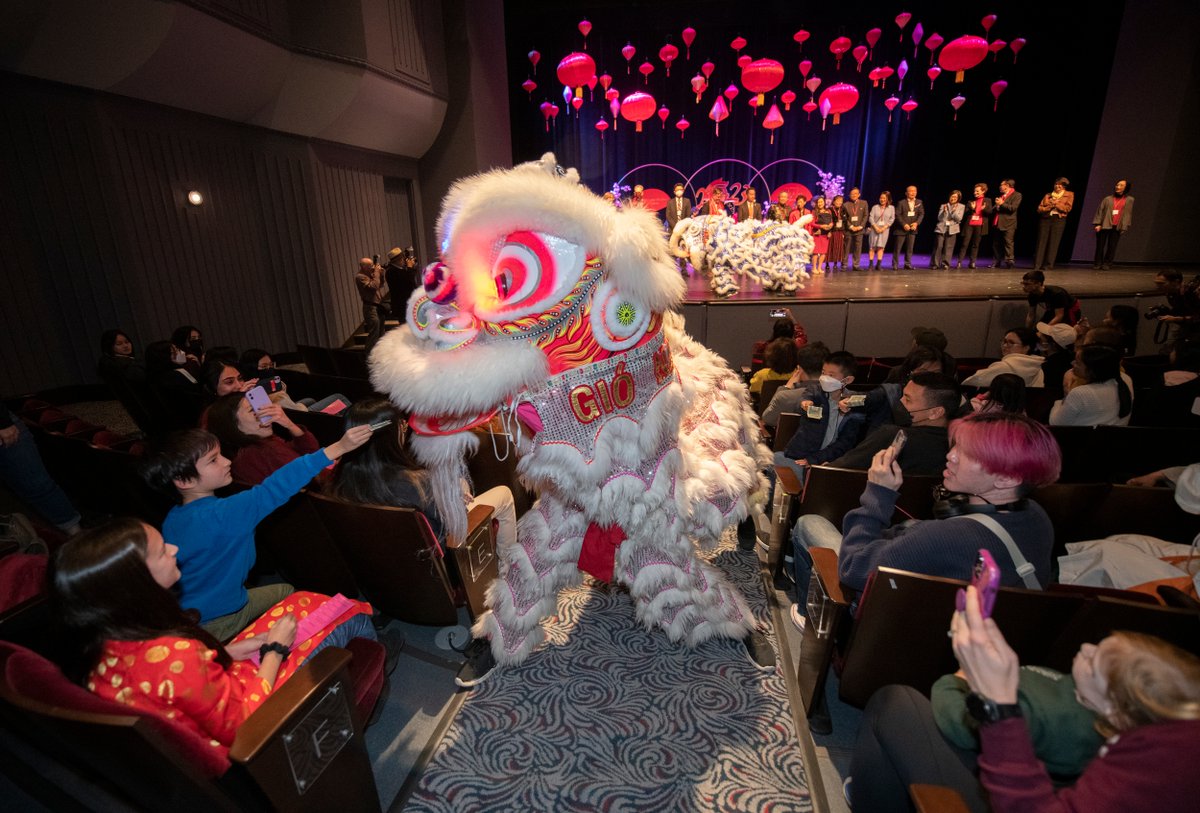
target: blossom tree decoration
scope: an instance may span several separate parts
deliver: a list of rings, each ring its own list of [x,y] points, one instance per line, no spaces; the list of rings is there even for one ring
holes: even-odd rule
[[[835,175],[831,172],[826,172],[819,170],[817,171],[819,179],[817,185],[822,191],[827,201],[831,200],[835,197],[844,194],[845,177],[841,175]]]

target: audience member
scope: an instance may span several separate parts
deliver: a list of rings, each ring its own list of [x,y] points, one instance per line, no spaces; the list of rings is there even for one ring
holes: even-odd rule
[[[1028,298],[1028,313],[1026,319],[1026,327],[1033,327],[1039,320],[1052,325],[1062,322],[1073,326],[1080,320],[1081,308],[1078,300],[1063,288],[1045,284],[1045,277],[1042,271],[1030,271],[1023,275],[1021,285]],[[1040,320],[1037,314],[1038,304],[1044,305],[1045,310]]]
[[[432,486],[426,473],[416,462],[405,446],[404,437],[406,423],[400,410],[384,398],[363,400],[350,408],[346,417],[347,427],[359,422],[372,427],[388,421],[363,446],[346,454],[336,468],[330,493],[347,502],[414,508],[425,516],[435,536],[443,538],[443,525],[431,492]],[[497,523],[497,546],[516,544],[515,502],[511,490],[504,486],[494,487],[477,496],[469,494],[464,480],[462,484],[468,511],[477,505],[488,505],[494,509],[493,521]]]
[[[793,338],[797,350],[804,347],[807,343],[806,331],[802,325],[794,321],[790,309],[785,308],[783,317],[776,318],[773,323],[770,339],[756,341],[752,347],[751,362],[751,370],[756,371],[764,365],[765,361],[764,354],[768,344],[778,338]]]
[[[990,410],[952,422],[949,432],[951,445],[944,472],[944,488],[950,495],[935,506],[935,519],[889,527],[904,476],[891,447],[877,453],[869,469],[860,507],[846,514],[841,534],[829,520],[814,514],[799,517],[792,534],[797,601],[791,612],[793,620],[802,630],[805,624],[807,590],[812,564],[808,548],[823,547],[839,551],[839,579],[842,585],[861,592],[870,576],[881,565],[935,576],[969,580],[979,549],[987,549],[1001,570],[1001,585],[1039,587],[1049,582],[1054,529],[1044,510],[1026,497],[1032,490],[1058,480],[1062,455],[1049,429],[1024,416]]]
[[[153,385],[174,390],[181,390],[199,395],[202,389],[196,377],[187,368],[187,354],[170,341],[156,341],[147,345],[145,353],[147,381]]]
[[[390,297],[391,311],[402,323],[406,317],[408,301],[414,291],[421,287],[421,271],[417,263],[415,249],[410,246],[402,250],[398,247],[390,250],[387,255],[388,263],[385,268],[385,279]]]
[[[752,396],[757,396],[762,390],[765,381],[788,381],[795,372],[797,364],[797,350],[794,339],[790,337],[784,337],[775,339],[768,344],[764,356],[765,366],[752,375],[749,385],[749,390]]]
[[[906,443],[896,458],[903,473],[915,475],[940,475],[944,467],[949,446],[948,426],[952,415],[957,411],[960,399],[957,385],[953,379],[939,372],[921,372],[913,375],[904,387],[899,403],[902,410],[910,417],[903,430],[906,434]],[[896,425],[884,425],[874,429],[856,448],[829,464],[839,468],[867,469],[878,452],[889,447],[903,427]]]
[[[339,416],[351,402],[348,398],[340,393],[335,393],[320,399],[309,397],[293,400],[287,390],[286,384],[278,374],[272,357],[264,350],[254,348],[243,351],[237,366],[241,374],[243,384],[248,389],[262,381],[271,400],[285,409],[300,411],[325,412]],[[243,390],[228,385],[235,382],[226,381],[222,395]],[[222,374],[222,379],[228,379],[228,372]]]
[[[1030,387],[1043,387],[1042,357],[1033,354],[1038,345],[1037,335],[1033,330],[1022,327],[1014,327],[1005,332],[1001,344],[1001,359],[963,380],[964,386],[982,387],[989,385],[995,376],[1006,373],[1017,374]]]
[[[97,695],[166,718],[204,738],[224,756],[242,723],[308,660],[327,646],[345,647],[353,638],[377,638],[369,617],[370,606],[356,601],[305,641],[296,641],[299,601],[306,598],[306,614],[325,604],[327,597],[305,593],[280,603],[268,616],[259,617],[245,635],[225,646],[208,631],[197,625],[195,611],[183,608],[170,590],[181,579],[174,545],[165,542],[159,531],[134,519],[119,519],[80,535],[56,552],[50,586],[61,620],[73,644],[64,673]]]
[[[258,378],[245,379],[239,367],[221,359],[211,358],[205,362],[201,372],[201,382],[206,392],[212,397],[220,397],[233,393],[244,393],[258,384]]]
[[[361,258],[355,276],[356,286],[362,302],[363,324],[362,328],[366,334],[365,347],[366,352],[370,353],[376,343],[383,335],[385,322],[389,315],[385,303],[387,287],[382,268],[370,258]]]
[[[1049,325],[1040,321],[1037,325],[1038,348],[1044,357],[1042,364],[1043,386],[1047,394],[1052,396],[1056,400],[1063,397],[1063,382],[1065,373],[1070,370],[1074,362],[1077,333],[1075,329],[1065,324]]]
[[[1158,312],[1156,318],[1161,322],[1175,326],[1175,338],[1183,338],[1200,333],[1200,275],[1184,286],[1181,272],[1174,269],[1167,269],[1157,273],[1155,277],[1155,286],[1166,296],[1167,312]]]
[[[775,396],[763,411],[761,419],[762,424],[773,431],[778,424],[779,415],[786,413],[802,413],[801,401],[811,400],[819,390],[818,382],[825,362],[831,353],[823,342],[816,342],[800,348],[797,352],[797,367],[791,378],[777,390]]]
[[[47,471],[33,437],[21,420],[0,403],[0,479],[11,493],[28,504],[40,515],[69,536],[79,532],[81,517],[63,490]]]
[[[923,344],[916,343],[934,333],[941,335],[941,331],[921,328],[913,331],[921,331],[911,350],[901,364],[890,370],[886,381],[881,385],[867,392],[863,409],[866,416],[868,431],[885,424],[909,425],[909,417],[900,405],[904,387],[913,376],[920,373],[935,373],[953,378],[956,372],[956,363],[952,356],[937,348],[937,343]]]
[[[1138,313],[1136,308],[1132,306],[1119,304],[1111,306],[1102,321],[1102,325],[1118,330],[1121,334],[1121,345],[1124,357],[1130,357],[1136,355],[1138,326]]]
[[[1111,347],[1099,345],[1088,345],[1078,350],[1071,371],[1074,375],[1065,377],[1063,399],[1055,402],[1051,409],[1049,423],[1054,426],[1129,425],[1133,396],[1130,386],[1121,376],[1119,351]]]
[[[136,382],[146,381],[146,372],[145,365],[135,357],[133,345],[128,336],[121,329],[110,329],[103,333],[100,340],[101,356],[98,363],[97,372],[101,379],[108,381],[113,379]]]
[[[1134,424],[1142,426],[1200,427],[1200,335],[1176,341],[1169,356],[1171,369],[1164,373],[1162,382],[1146,390],[1139,391],[1134,407]]]
[[[259,485],[229,497],[218,498],[215,493],[232,483],[231,462],[221,454],[217,437],[202,429],[175,431],[159,443],[146,462],[143,472],[148,484],[164,492],[175,494],[181,503],[169,512],[163,524],[163,536],[177,549],[181,576],[179,593],[181,605],[199,610],[199,624],[219,639],[225,641],[292,591],[291,585],[281,584],[247,589],[244,584],[255,559],[254,529],[262,519],[287,501],[332,462],[366,442],[372,433],[369,426],[351,427],[336,443],[286,464]]]
[[[173,344],[185,353],[185,365],[190,373],[197,376],[205,357],[205,352],[202,332],[197,327],[190,325],[183,325],[175,329],[172,333],[170,339]]]
[[[222,454],[231,460],[231,474],[234,482],[246,485],[257,485],[281,467],[300,457],[317,451],[321,446],[310,431],[295,424],[280,405],[273,403],[256,412],[244,394],[235,392],[218,398],[207,410],[206,428],[216,436],[221,446]],[[276,427],[286,435],[277,434]]]
[[[843,455],[858,443],[866,418],[861,412],[840,406],[848,385],[853,382],[857,364],[853,355],[845,351],[831,353],[822,367],[822,372],[818,380],[819,390],[800,403],[801,423],[783,452],[775,452],[775,465],[790,467],[803,477],[805,466],[825,463]]]
[[[1027,395],[1025,382],[1018,375],[1007,373],[995,376],[986,391],[980,393],[972,401],[972,409],[976,411],[999,411],[1017,414],[1026,414]]]

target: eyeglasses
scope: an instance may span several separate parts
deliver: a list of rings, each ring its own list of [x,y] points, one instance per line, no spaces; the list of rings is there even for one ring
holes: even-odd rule
[[[1023,344],[1019,341],[1002,340],[1000,344],[1003,346],[1020,346]]]

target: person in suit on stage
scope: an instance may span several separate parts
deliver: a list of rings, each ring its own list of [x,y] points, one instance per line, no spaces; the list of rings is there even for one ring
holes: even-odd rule
[[[1014,241],[1017,224],[1017,212],[1023,196],[1015,190],[1015,179],[1006,179],[1000,182],[999,190],[1001,194],[994,199],[995,205],[992,225],[993,233],[994,262],[990,267],[997,268],[1002,267],[1013,268],[1015,264],[1014,259]]]
[[[984,183],[976,183],[973,191],[974,199],[966,203],[963,222],[961,228],[961,240],[958,259],[955,268],[960,268],[969,250],[970,255],[969,269],[976,269],[979,245],[982,237],[988,234],[988,230],[993,211],[993,200],[987,197],[988,186]]]
[[[719,187],[712,190],[708,199],[702,203],[696,216],[705,216],[714,215],[725,216],[728,214],[725,208],[725,194],[724,189]]]
[[[936,237],[935,248],[930,261],[930,269],[949,269],[961,223],[965,212],[964,205],[960,202],[961,192],[956,189],[950,193],[948,201],[939,207],[935,229]]]
[[[1069,180],[1060,176],[1055,182],[1052,191],[1043,196],[1038,206],[1039,222],[1038,239],[1034,262],[1034,270],[1053,270],[1066,219],[1073,207],[1074,193],[1068,190]]]
[[[1097,270],[1110,270],[1120,238],[1131,226],[1134,198],[1130,193],[1130,183],[1122,178],[1115,185],[1114,193],[1104,198],[1100,203],[1093,218],[1093,224],[1096,235],[1096,249],[1093,266]]]
[[[676,183],[673,190],[673,197],[668,202],[665,208],[665,215],[668,228],[668,232],[672,232],[679,221],[684,218],[691,216],[692,206],[691,200],[685,196],[685,188],[683,183]]]
[[[737,212],[737,218],[738,222],[745,222],[749,220],[763,220],[763,211],[762,204],[757,202],[756,197],[756,191],[754,187],[747,187],[745,200],[739,206]]]
[[[917,186],[907,186],[904,198],[899,201],[895,208],[895,218],[892,229],[895,236],[893,255],[892,270],[897,270],[902,246],[905,254],[904,270],[914,270],[912,264],[912,255],[917,231],[924,218],[924,210],[922,201],[916,197],[917,193]]]
[[[845,235],[847,252],[852,270],[858,270],[860,263],[863,246],[863,240],[868,223],[868,206],[865,200],[861,200],[861,191],[856,187],[850,190],[848,200],[845,204],[845,218],[846,230]]]
[[[868,248],[868,264],[874,270],[880,270],[884,251],[890,230],[895,218],[895,208],[892,204],[891,191],[885,191],[880,194],[879,203],[871,208],[868,218],[868,224],[870,228]]]

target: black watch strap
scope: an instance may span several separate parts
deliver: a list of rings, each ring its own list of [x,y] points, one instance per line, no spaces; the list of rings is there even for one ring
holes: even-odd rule
[[[966,707],[969,714],[976,720],[982,724],[993,723],[1022,715],[1022,710],[1019,704],[1000,704],[973,691],[966,696]]]
[[[273,652],[281,656],[281,663],[285,662],[290,654],[290,649],[286,646],[277,642],[272,642],[261,645],[259,651],[260,661],[265,658],[267,654]]]

